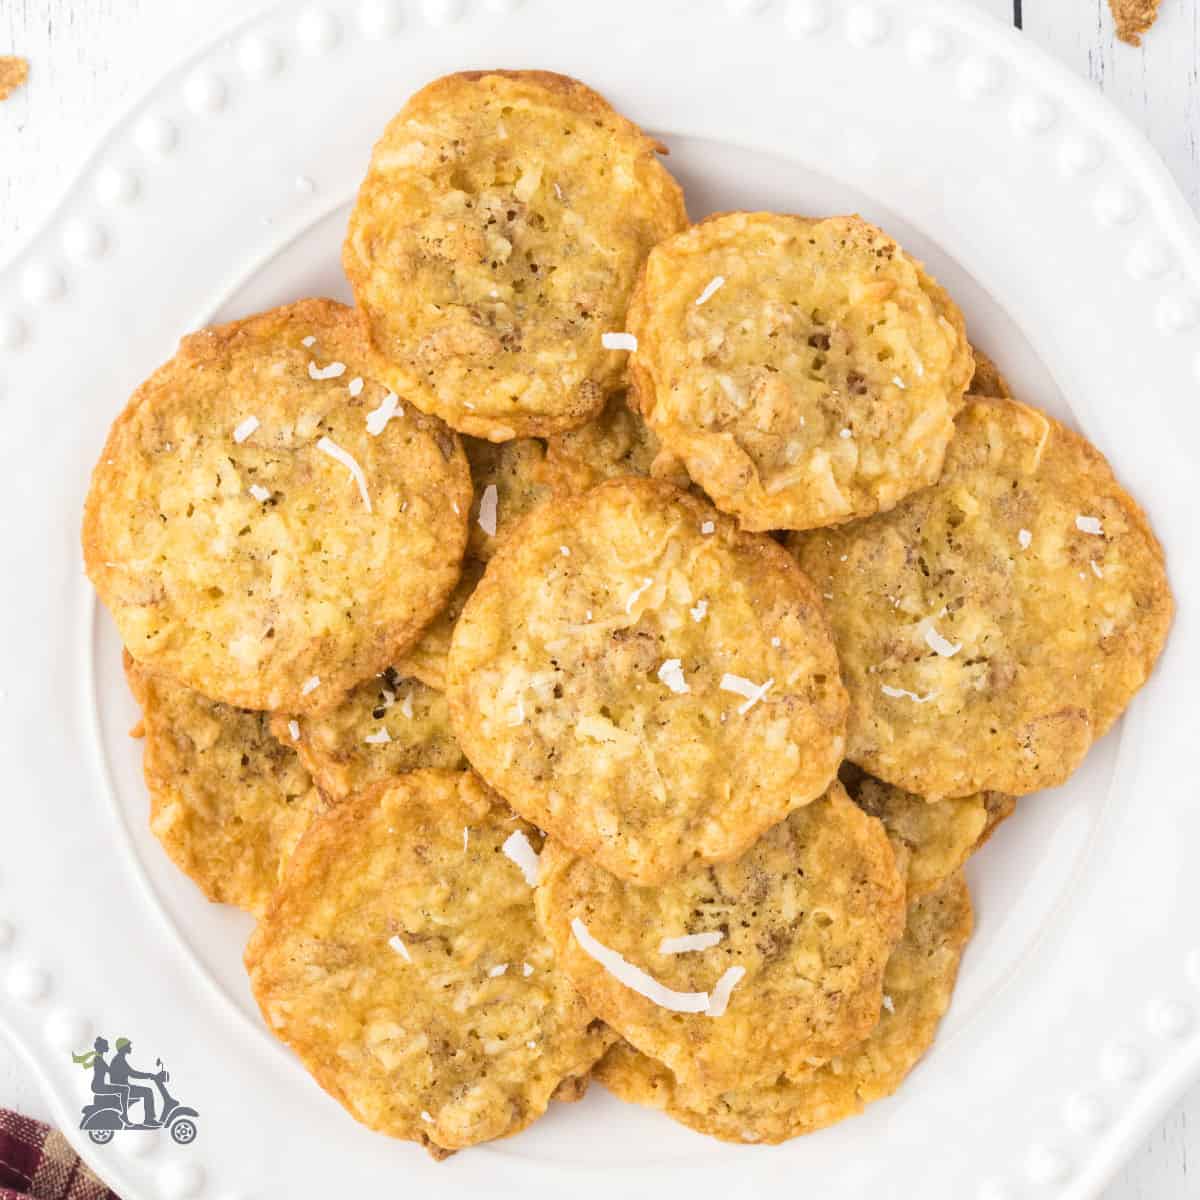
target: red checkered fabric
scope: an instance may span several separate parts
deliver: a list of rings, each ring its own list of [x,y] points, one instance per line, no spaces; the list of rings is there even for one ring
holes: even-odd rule
[[[79,1158],[59,1131],[0,1107],[0,1200],[119,1200]]]

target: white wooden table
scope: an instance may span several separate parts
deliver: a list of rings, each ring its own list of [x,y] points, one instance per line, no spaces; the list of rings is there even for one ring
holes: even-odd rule
[[[247,0],[0,0],[0,54],[18,53],[31,60],[31,82],[0,107],[0,264],[7,261],[35,229],[102,128],[164,69],[185,55],[189,47],[253,7]],[[979,5],[1009,23],[1019,11],[1024,32],[1094,83],[1144,130],[1174,173],[1190,202],[1200,212],[1200,0],[1164,0],[1160,20],[1139,50],[1115,43],[1106,0],[963,0]],[[1168,1117],[1105,1193],[1105,1200],[1196,1200],[1200,1195],[1200,1090],[1198,1086]],[[8,1047],[0,1041],[0,1104],[44,1118],[46,1107]]]

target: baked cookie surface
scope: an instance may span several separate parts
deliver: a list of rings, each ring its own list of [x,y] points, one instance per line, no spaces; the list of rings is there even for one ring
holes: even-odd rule
[[[528,513],[555,494],[555,481],[546,461],[546,444],[539,439],[527,438],[496,444],[468,437],[464,442],[471,469],[474,493],[469,531],[468,556],[482,563],[489,561],[503,537]]]
[[[412,402],[465,433],[495,441],[549,434],[581,424],[601,409],[605,393],[624,379],[626,353],[603,347],[603,334],[624,332],[626,310],[638,268],[652,245],[687,224],[681,190],[657,159],[661,148],[587,86],[564,76],[538,71],[461,72],[438,79],[413,96],[388,126],[375,148],[351,218],[343,255],[345,268],[367,323],[379,377]]]
[[[650,427],[718,506],[750,529],[804,529],[847,521],[891,508],[904,496],[937,481],[973,366],[961,315],[944,291],[882,231],[854,216],[817,220],[776,214],[735,212],[711,217],[652,249],[630,307],[628,323],[639,344],[629,366],[636,402]]]
[[[1002,793],[990,792],[932,802],[862,774],[860,779],[846,783],[849,794],[860,808],[883,823],[906,879],[907,898],[910,902],[938,888],[950,876],[960,869],[969,857],[984,844],[998,826],[1015,811],[1015,799]]]
[[[619,876],[643,883],[661,883],[697,860],[716,861],[737,857],[762,831],[826,791],[842,756],[845,699],[835,655],[818,597],[782,547],[768,537],[743,533],[711,506],[659,481],[628,478],[610,481],[582,495],[540,507],[501,545],[455,627],[448,669],[448,694],[456,735],[470,762],[527,820]]]
[[[232,904],[256,914],[263,912],[297,840],[324,803],[297,755],[271,737],[267,714],[242,710],[210,700],[164,676],[149,672],[125,655],[125,671],[131,690],[142,711],[143,771],[150,798],[150,828],[173,862],[198,885],[209,901]]]
[[[861,1112],[866,1105],[893,1093],[931,1045],[938,1025],[949,1005],[960,961],[973,924],[969,893],[961,876],[953,876],[938,890],[916,901],[910,908],[904,936],[887,965],[884,985],[886,1001],[877,1026],[857,1048],[795,1080],[783,1077],[762,1086],[732,1089],[716,1096],[702,1095],[680,1083],[665,1065],[623,1043],[614,1046],[599,1063],[593,1076],[624,1100],[661,1109],[676,1120],[696,1130],[729,1142],[776,1143],[821,1129]]]
[[[93,476],[85,511],[83,545],[87,571],[134,658],[228,704],[246,708],[311,712],[331,709],[359,681],[390,666],[436,614],[459,578],[472,488],[460,440],[440,422],[386,398],[385,388],[367,378],[360,331],[350,308],[313,299],[193,334],[182,341],[177,355],[140,387],[114,425]]]
[[[1145,682],[1165,642],[1173,607],[1161,549],[1138,505],[1118,484],[1105,460],[1086,440],[1045,415],[1010,400],[975,398],[960,416],[942,480],[889,512],[846,527],[808,532],[790,540],[801,564],[825,597],[852,706],[846,758],[885,781],[932,800],[990,790],[1019,795],[1063,782]]]
[[[300,717],[275,714],[269,727],[278,741],[294,750],[328,801],[339,802],[350,795],[404,773],[422,768],[463,769],[467,763],[453,737],[445,695],[414,678],[403,677],[391,669],[356,686],[337,709],[318,716]]]
[[[623,881],[551,841],[543,852],[537,898],[538,915],[553,944],[559,962],[593,1012],[636,1047],[665,1064],[688,1089],[710,1094],[774,1079],[782,1072],[801,1074],[854,1046],[869,1034],[879,1019],[884,968],[905,926],[905,887],[882,824],[855,805],[837,782],[824,797],[792,813],[734,861],[696,868],[660,887],[643,887]],[[614,972],[595,942],[650,977],[636,987]],[[710,1007],[696,1011],[695,996],[708,993]]]
[[[269,1028],[295,1051],[318,1083],[369,1128],[446,1151],[515,1133],[539,1117],[562,1081],[584,1075],[613,1038],[592,1017],[560,971],[534,916],[533,893],[513,839],[531,856],[540,838],[469,772],[418,771],[358,794],[316,821],[297,849],[283,883],[247,945],[246,960],[252,987]]]
[[[431,623],[427,625],[416,643],[396,661],[396,670],[402,676],[416,678],[435,690],[444,692],[446,687],[446,666],[454,627],[469,597],[483,574],[484,564],[469,554],[463,561],[459,582],[441,610]]]
[[[686,490],[691,483],[680,462],[663,449],[660,441],[638,413],[629,407],[625,392],[610,395],[601,413],[584,425],[547,440],[546,462],[556,487],[566,493],[582,492],[609,479],[632,475],[664,479]]]

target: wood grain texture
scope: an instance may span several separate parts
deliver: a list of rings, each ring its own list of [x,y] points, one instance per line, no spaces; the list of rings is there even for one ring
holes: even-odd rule
[[[0,264],[12,256],[52,207],[105,126],[154,79],[199,43],[254,7],[241,0],[0,0],[0,54],[22,54],[32,63],[29,82],[0,107]],[[1097,86],[1144,131],[1163,156],[1193,206],[1200,208],[1200,0],[1164,0],[1159,21],[1138,50],[1116,42],[1107,0],[1021,0],[1024,33]],[[1200,1086],[1173,1111],[1106,1191],[1103,1200],[1195,1200],[1200,1194]],[[0,1103],[46,1118],[47,1109],[18,1056],[0,1041]],[[1006,23],[1013,20],[1014,0],[969,0]]]

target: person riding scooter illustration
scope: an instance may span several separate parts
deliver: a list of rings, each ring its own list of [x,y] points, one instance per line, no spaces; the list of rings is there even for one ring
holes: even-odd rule
[[[91,1050],[81,1054],[71,1054],[72,1061],[91,1073],[92,1102],[83,1106],[80,1127],[96,1145],[106,1144],[121,1130],[151,1130],[166,1129],[178,1145],[189,1145],[197,1136],[198,1110],[179,1103],[166,1087],[171,1075],[159,1059],[156,1072],[141,1071],[128,1062],[133,1046],[128,1038],[117,1038],[111,1061],[104,1058],[111,1048],[104,1037],[96,1037]],[[153,1089],[135,1084],[132,1080],[151,1080],[161,1099],[161,1112],[156,1116]],[[135,1102],[141,1100],[141,1123],[129,1112]]]
[[[143,1107],[143,1127],[148,1128],[158,1128],[161,1124],[156,1120],[154,1106],[154,1094],[150,1088],[131,1084],[130,1079],[156,1080],[157,1073],[145,1072],[134,1068],[127,1059],[133,1047],[127,1038],[118,1038],[116,1042],[116,1051],[108,1067],[109,1084],[121,1088],[125,1088],[127,1093],[126,1112],[135,1101],[141,1100]]]

